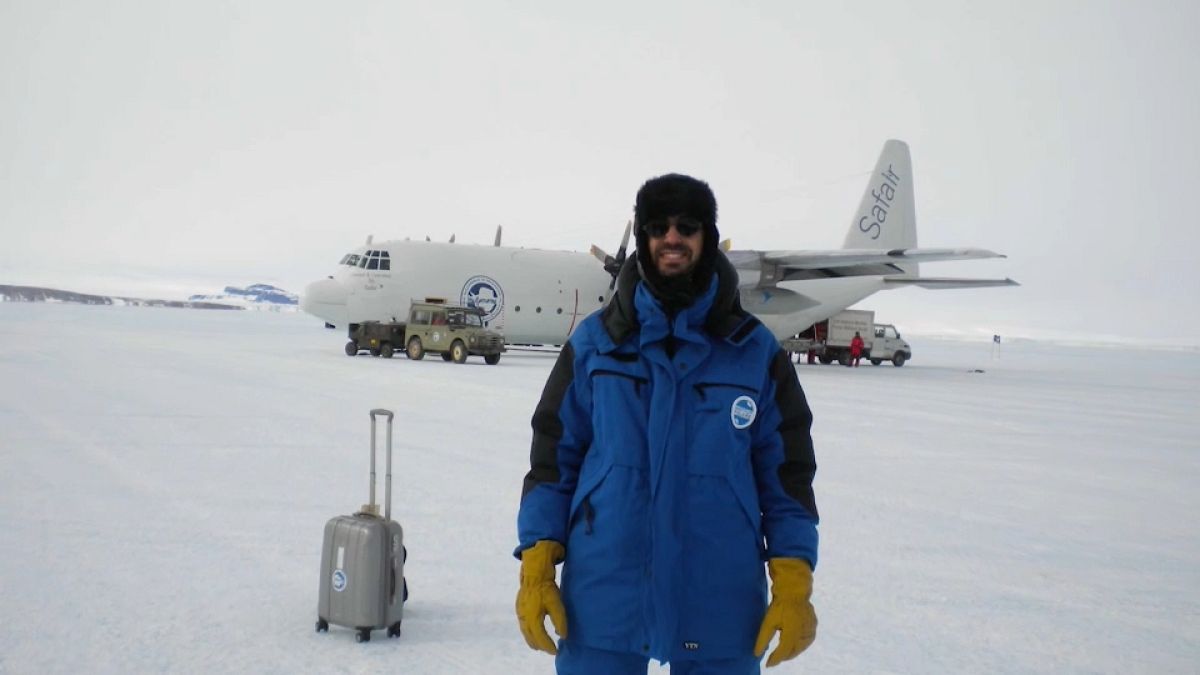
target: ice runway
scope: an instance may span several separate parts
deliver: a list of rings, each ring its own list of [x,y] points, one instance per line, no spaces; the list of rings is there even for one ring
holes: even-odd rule
[[[497,366],[343,356],[341,331],[327,331],[304,315],[63,305],[0,303],[0,608],[0,672],[277,672],[552,673],[552,659],[526,649],[515,623],[515,512],[528,456],[530,415],[554,356],[514,351]],[[796,366],[814,412],[822,544],[814,599],[821,626],[814,648],[777,672],[864,673],[1191,673],[1200,659],[1200,353],[1008,343],[997,362],[989,345],[908,337],[915,357],[906,367]],[[351,630],[314,633],[322,524],[367,501],[368,410],[376,406],[397,411],[394,513],[405,527],[411,593],[401,639],[355,644]]]

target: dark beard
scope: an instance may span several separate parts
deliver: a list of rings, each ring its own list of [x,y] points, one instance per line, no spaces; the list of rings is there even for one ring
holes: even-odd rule
[[[642,279],[652,294],[662,305],[665,312],[671,317],[677,315],[679,311],[691,306],[695,301],[709,286],[713,273],[713,265],[707,251],[702,252],[700,261],[688,271],[679,275],[665,276],[659,273],[655,264],[639,251],[638,264]]]

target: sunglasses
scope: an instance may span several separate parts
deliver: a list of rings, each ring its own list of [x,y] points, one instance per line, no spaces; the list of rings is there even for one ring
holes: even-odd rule
[[[692,218],[681,217],[676,219],[674,226],[679,235],[686,238],[694,235],[703,228],[703,224]],[[654,219],[644,224],[642,229],[649,236],[655,238],[660,238],[666,235],[671,226],[669,219]]]

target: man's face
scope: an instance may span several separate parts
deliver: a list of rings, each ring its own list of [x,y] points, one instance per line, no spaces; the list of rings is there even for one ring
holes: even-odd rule
[[[704,241],[704,227],[700,222],[687,216],[670,216],[670,217],[651,220],[644,225],[648,238],[650,258],[659,274],[665,278],[688,273],[696,266],[702,253]]]

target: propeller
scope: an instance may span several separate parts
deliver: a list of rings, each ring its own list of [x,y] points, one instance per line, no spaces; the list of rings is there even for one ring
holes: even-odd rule
[[[614,289],[621,268],[626,260],[627,250],[627,246],[633,222],[629,221],[625,229],[619,249],[615,257],[608,254],[597,246],[592,245],[590,250],[593,256],[602,262],[605,271],[609,273],[612,277],[609,289],[610,294]]]

